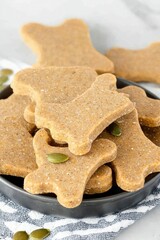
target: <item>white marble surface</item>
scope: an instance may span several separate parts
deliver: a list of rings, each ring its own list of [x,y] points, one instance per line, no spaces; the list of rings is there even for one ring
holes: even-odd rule
[[[100,51],[104,53],[108,49],[114,46],[128,47],[133,49],[146,47],[151,41],[160,41],[160,0],[77,0],[25,0],[0,0],[0,58],[18,59],[29,64],[33,63],[35,61],[35,57],[29,49],[25,46],[18,33],[21,26],[25,23],[33,21],[50,25],[59,24],[66,18],[76,17],[84,19],[89,25],[94,46]],[[160,240],[160,230],[159,226],[160,218],[160,207],[157,207],[140,220],[130,227],[119,234],[116,240],[144,240]],[[159,88],[155,91],[159,94]]]

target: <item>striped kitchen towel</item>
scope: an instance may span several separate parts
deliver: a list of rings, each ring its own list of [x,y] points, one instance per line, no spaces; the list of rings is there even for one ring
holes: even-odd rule
[[[88,240],[111,240],[115,238],[120,231],[126,228],[137,220],[141,218],[146,213],[152,209],[160,203],[160,184],[148,197],[133,208],[113,214],[108,215],[104,217],[94,218],[73,219],[58,217],[51,215],[45,215],[25,208],[13,202],[1,194],[0,195],[0,239],[7,240],[11,240],[14,233],[20,230],[25,230],[29,233],[35,229],[43,227],[47,228],[51,230],[51,234],[46,240],[56,240],[60,239],[69,240],[79,240],[83,239]],[[29,65],[16,61],[0,60],[0,68],[10,68],[16,72],[20,69],[24,68]],[[152,84],[146,86],[157,95],[157,88]],[[9,84],[12,79],[8,80],[7,84]]]

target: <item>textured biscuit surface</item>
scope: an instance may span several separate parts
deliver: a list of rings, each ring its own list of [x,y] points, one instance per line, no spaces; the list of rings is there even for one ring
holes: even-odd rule
[[[112,172],[111,168],[105,165],[103,165],[94,173],[87,183],[85,189],[85,194],[94,194],[103,193],[109,190],[112,186]]]
[[[27,95],[35,102],[44,101],[50,103],[52,102],[57,103],[65,103],[70,101],[79,95],[80,95],[90,87],[95,80],[97,76],[96,72],[90,68],[86,67],[47,67],[43,68],[39,68],[35,69],[31,68],[22,70],[16,74],[12,83],[11,86],[13,89],[15,94]]]
[[[79,95],[80,95],[91,86],[91,85],[95,80],[97,76],[96,72],[90,68],[86,67],[64,67],[59,68],[55,67],[44,67],[46,68],[34,69],[26,69],[21,71],[16,75],[12,84],[12,87],[15,93],[18,94],[24,95],[28,94],[33,101],[33,102],[29,104],[26,108],[24,112],[24,117],[26,121],[30,123],[34,123],[35,121],[34,110],[35,112],[35,101],[43,101],[47,102],[64,103],[69,102]],[[112,79],[110,85],[112,85],[114,80]]]
[[[0,151],[0,174],[10,175],[15,176],[24,177],[29,173],[37,168],[32,142],[32,137],[30,133],[28,131],[25,126],[22,125],[20,121],[16,121],[11,119],[7,119],[2,122],[1,120],[0,123],[0,134],[1,138]]]
[[[56,100],[54,99],[50,99],[54,102],[55,100],[56,103],[58,99],[59,97],[59,103],[62,103],[67,102],[73,99],[76,94],[79,95],[83,93],[81,92],[86,90],[89,86],[90,82],[94,80],[96,76],[95,72],[91,71],[91,69],[88,69],[88,73],[91,75],[88,74],[88,77],[83,73],[78,76],[77,75],[78,81],[76,81],[76,85],[77,85],[74,90],[75,90],[73,95],[73,81],[72,83],[71,81],[71,77],[67,80],[67,84],[65,87],[65,91],[68,90],[67,94],[61,93],[61,91],[59,91],[59,95],[58,98],[56,96]],[[25,120],[30,123],[35,123],[35,104],[36,103],[32,102],[25,108],[24,115]],[[106,82],[105,87],[111,90],[116,90],[116,79],[114,76],[110,75],[111,76],[105,75],[104,74],[102,75],[97,76],[97,81],[99,78],[99,80],[103,78],[104,80],[106,77]],[[48,91],[55,88],[56,87],[52,88],[48,88],[50,89],[46,92],[50,92]],[[41,99],[46,98],[45,96],[41,96]],[[23,81],[21,77],[20,76],[20,81]],[[42,81],[43,83],[43,79],[42,77]],[[84,85],[82,84],[84,81]],[[46,90],[46,86],[44,86],[45,88]],[[70,94],[70,90],[71,92],[72,94]],[[63,94],[62,96],[61,98],[61,94]],[[52,90],[51,93],[49,94],[52,94]],[[62,75],[61,78],[62,80]],[[64,83],[66,82],[65,80]],[[108,82],[108,87],[107,85]],[[79,90],[78,88],[79,85]],[[29,89],[27,92],[28,93]]]
[[[6,99],[1,99],[0,102],[0,110],[1,120],[11,117],[17,120],[18,119],[23,117],[24,108],[29,104],[30,104],[30,100],[27,96],[23,96],[12,94],[11,96]]]
[[[113,72],[114,67],[112,62],[105,56],[100,53],[94,49],[91,42],[87,25],[81,20],[77,19],[68,19],[61,25],[55,27],[47,26],[35,23],[31,23],[24,25],[21,32],[23,37],[25,41],[32,49],[38,56],[38,60],[36,66],[88,66],[101,73],[108,72]]]
[[[115,159],[117,150],[116,145],[109,140],[103,139],[96,140],[93,144],[91,151],[87,154],[83,156],[75,156],[69,151],[67,147],[56,147],[49,145],[50,139],[48,134],[45,130],[41,129],[36,134],[34,137],[34,141],[33,143],[36,156],[36,161],[39,168],[31,173],[25,178],[24,185],[24,189],[29,192],[34,194],[47,193],[52,192],[56,194],[59,202],[64,206],[70,208],[76,207],[81,203],[86,184],[91,177],[98,168],[104,164],[112,161]],[[70,157],[67,162],[58,164],[50,163],[47,159],[47,153],[61,153],[65,154]]]
[[[38,128],[44,127],[50,130],[52,136],[56,141],[60,141],[68,143],[70,151],[76,155],[81,155],[86,154],[90,150],[92,143],[96,138],[107,126],[118,118],[130,112],[134,109],[134,104],[126,97],[121,93],[114,91],[108,90],[108,82],[103,78],[95,81],[89,89],[80,96],[68,103],[64,104],[47,103],[41,102],[36,104],[35,113],[35,122]]]
[[[116,175],[116,181],[119,187],[124,190],[129,191],[136,191],[144,186],[145,177],[154,172],[160,171],[160,148],[151,142],[143,133],[139,124],[137,111],[135,110],[130,113],[117,120],[122,133],[120,137],[116,137],[106,132],[103,133],[103,136],[112,141],[117,145],[117,155],[116,159],[111,163],[115,171]]]
[[[11,96],[6,99],[1,99],[0,102],[0,117],[1,115],[0,121],[4,121],[4,120],[9,118],[16,121],[19,121],[30,130],[35,126],[30,124],[29,124],[25,121],[23,116],[24,112],[24,109],[27,108],[25,107],[31,103],[31,102],[29,98],[30,97],[17,95],[16,94],[12,94]]]
[[[143,125],[151,127],[155,127],[160,126],[160,100],[158,99],[152,99],[148,97],[147,96],[145,92],[142,88],[135,86],[128,86],[118,90],[120,92],[122,92],[128,94],[131,101],[136,103],[136,108],[138,112],[138,114],[139,120],[141,125]]]
[[[156,42],[145,48],[141,50],[132,50],[120,48],[114,48],[109,51],[106,55],[111,61],[113,61],[115,68],[115,72],[116,76],[120,77],[137,82],[144,81],[151,82],[160,83],[160,73],[159,69],[160,55],[160,42]]]
[[[32,142],[32,135],[28,132],[33,129],[34,125],[29,124],[25,121],[23,117],[23,113],[25,108],[30,102],[29,98],[25,96],[20,96],[13,94],[8,99],[0,100],[0,113],[1,117],[0,122],[0,134],[1,138],[0,151],[0,174],[4,174],[22,177],[25,177],[28,173],[37,168]]]
[[[58,84],[57,75],[63,77],[69,70],[69,76],[73,72],[73,68],[58,68],[50,67],[47,71],[49,70],[48,76],[46,73],[46,67],[44,70],[44,77],[49,76],[47,83],[42,83],[41,77],[38,84],[37,78],[38,80],[42,70],[36,69],[32,69],[24,70],[17,74],[12,84],[15,93],[28,94],[36,104],[35,109],[35,123],[38,128],[42,128],[44,127],[50,130],[53,138],[58,142],[66,142],[69,144],[69,148],[71,152],[77,155],[82,155],[87,153],[90,149],[93,141],[111,122],[133,110],[134,106],[132,102],[123,94],[113,90],[111,90],[116,80],[114,75],[110,74],[104,74],[95,78],[95,72],[89,68],[78,68],[78,78],[76,78],[76,73],[72,78],[67,77],[68,82],[68,86],[63,78]],[[78,89],[80,89],[80,83],[75,83],[80,79],[79,76],[83,75],[81,87],[81,95],[76,98]],[[74,81],[74,91],[71,91]],[[54,84],[52,79],[56,79]],[[90,83],[86,86],[87,81]],[[59,91],[56,89],[58,85]],[[69,88],[71,83],[71,89]],[[61,96],[60,90],[62,94]]]

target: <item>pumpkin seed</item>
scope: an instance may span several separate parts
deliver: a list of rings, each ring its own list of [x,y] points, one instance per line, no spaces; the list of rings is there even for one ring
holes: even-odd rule
[[[19,231],[15,233],[13,237],[13,240],[28,240],[29,238],[29,236],[26,231]]]
[[[113,122],[108,128],[110,134],[112,134],[112,135],[117,137],[121,136],[122,133],[119,125],[115,122]]]
[[[32,231],[30,235],[29,234],[29,239],[32,240],[40,240],[44,239],[50,235],[50,230],[49,229],[41,228],[43,229],[39,229]]]
[[[6,68],[0,70],[0,74],[4,76],[8,76],[13,74],[13,70]]]
[[[8,81],[8,76],[2,75],[0,77],[0,85],[1,85],[7,81]]]
[[[57,163],[55,164],[59,163],[62,163],[67,161],[68,159],[69,161],[69,156],[66,155],[61,153],[49,153],[51,154],[47,154],[48,161],[52,162],[53,163]]]

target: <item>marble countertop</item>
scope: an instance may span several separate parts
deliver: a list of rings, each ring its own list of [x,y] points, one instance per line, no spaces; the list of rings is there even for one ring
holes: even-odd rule
[[[104,53],[113,46],[126,47],[134,49],[139,49],[145,47],[153,41],[160,41],[160,1],[156,0],[81,0],[77,1],[73,0],[44,0],[13,0],[0,0],[0,58],[17,59],[26,63],[31,64],[35,62],[35,57],[21,39],[18,33],[20,28],[24,23],[31,22],[38,22],[50,25],[60,24],[65,18],[83,18],[90,27],[91,37],[94,45],[100,52]],[[128,228],[120,233],[116,240],[144,240],[160,240],[160,230],[159,226],[160,218],[160,207],[156,207],[144,217]],[[158,88],[156,92],[160,92]]]

